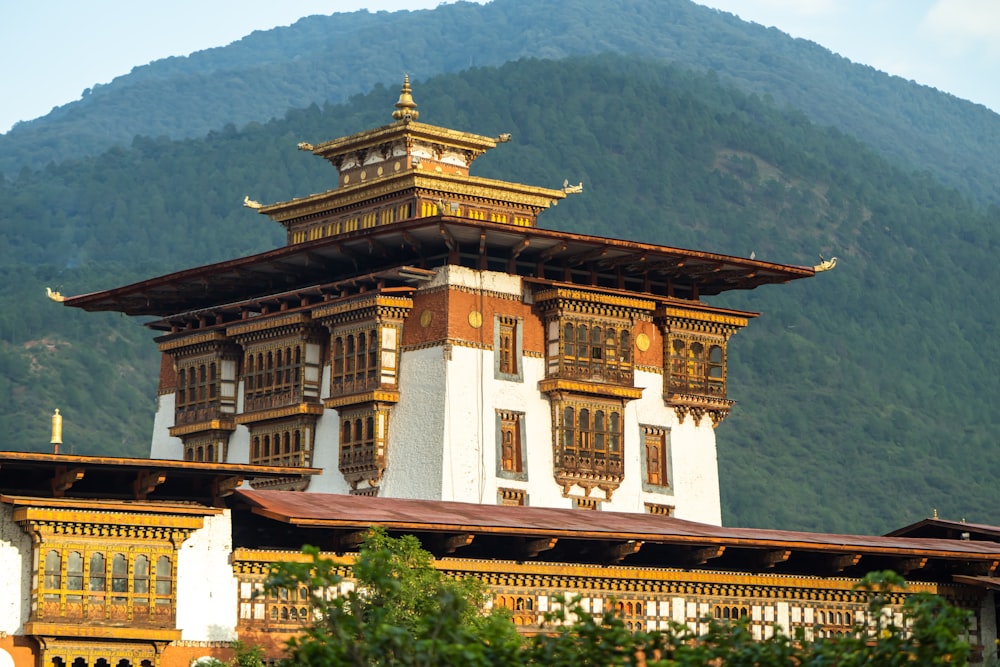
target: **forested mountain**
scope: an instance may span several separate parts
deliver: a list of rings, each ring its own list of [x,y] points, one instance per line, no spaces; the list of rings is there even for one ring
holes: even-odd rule
[[[674,62],[717,72],[719,79],[801,111],[818,124],[835,126],[902,164],[931,173],[986,203],[1000,204],[1000,116],[985,108],[850,62],[817,45],[684,0],[497,0],[485,5],[459,3],[413,12],[346,13],[302,19],[294,26],[255,33],[231,45],[137,67],[130,74],[85,91],[81,100],[56,109],[42,119],[20,124],[0,138],[0,172],[15,173],[24,165],[37,167],[66,158],[99,152],[114,144],[128,145],[134,136],[181,138],[203,136],[209,131],[282,117],[289,108],[304,108],[313,103],[340,102],[381,82],[397,80],[404,70],[419,79],[476,66],[497,65],[524,57],[561,58],[572,55],[615,52]]]
[[[714,298],[712,303],[764,312],[730,344],[730,393],[740,404],[717,431],[726,524],[837,531],[882,531],[927,516],[935,506],[943,516],[996,522],[998,464],[995,449],[1000,362],[991,349],[999,325],[992,287],[999,280],[1000,213],[986,212],[927,174],[903,170],[857,140],[721,83],[715,75],[633,59],[603,56],[559,61],[530,60],[446,75],[414,84],[422,121],[492,135],[510,131],[515,138],[477,161],[477,174],[557,187],[565,179],[584,182],[586,191],[542,215],[542,226],[807,265],[836,254],[838,268],[813,279]],[[245,194],[266,203],[333,188],[335,173],[327,163],[295,149],[298,141],[318,142],[388,122],[397,93],[394,83],[340,105],[312,106],[279,120],[183,141],[140,139],[100,156],[64,162],[0,183],[0,272],[0,425],[9,448],[48,450],[48,417],[57,405],[66,417],[64,452],[145,456],[152,422],[158,354],[149,334],[134,319],[64,309],[44,299],[44,285],[72,295],[281,245],[283,228],[240,206]]]

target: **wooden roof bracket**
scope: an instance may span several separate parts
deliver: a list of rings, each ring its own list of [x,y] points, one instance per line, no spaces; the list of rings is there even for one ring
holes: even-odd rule
[[[714,545],[716,546],[698,547],[689,550],[683,554],[681,560],[684,567],[692,567],[705,564],[710,560],[721,557],[725,553],[726,547],[722,545]]]
[[[75,483],[83,478],[85,474],[85,470],[81,467],[75,468],[69,468],[65,466],[57,466],[52,480],[52,492],[54,497],[64,497],[66,491],[70,489]]]
[[[137,477],[133,484],[133,489],[136,500],[146,500],[148,495],[152,493],[157,486],[166,481],[166,473],[151,473],[146,470],[141,470],[137,473]]]
[[[537,557],[539,553],[553,549],[558,542],[558,538],[540,538],[536,539],[526,539],[521,543],[519,556],[524,560]]]
[[[618,543],[608,544],[603,551],[603,559],[611,563],[618,564],[627,557],[638,552],[645,542],[639,540],[626,540],[628,541]]]

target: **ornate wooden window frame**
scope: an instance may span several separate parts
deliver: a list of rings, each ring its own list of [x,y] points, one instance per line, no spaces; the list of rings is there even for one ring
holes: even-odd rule
[[[327,327],[330,349],[330,396],[323,401],[326,407],[339,409],[346,406],[373,402],[396,402],[398,398],[398,379],[401,350],[403,322],[412,308],[412,299],[406,296],[370,294],[319,306],[313,312],[314,317]],[[364,341],[364,354],[359,353],[359,339]]]
[[[500,487],[497,490],[497,497],[498,505],[509,506],[523,506],[527,505],[528,497],[526,490]]]
[[[497,314],[494,319],[494,339],[493,343],[494,357],[494,375],[496,379],[514,382],[523,382],[523,318],[507,315]]]
[[[573,485],[583,488],[587,497],[595,486],[602,490],[608,500],[624,478],[624,401],[612,399],[556,393],[551,396],[553,432],[554,474],[557,483],[562,487],[564,496],[568,496]],[[599,424],[599,415],[603,415],[603,422]]]
[[[172,358],[177,382],[174,391],[174,424],[169,430],[170,435],[181,438],[184,445],[184,457],[188,460],[197,460],[198,447],[202,448],[203,457],[207,451],[206,446],[211,441],[215,460],[224,463],[229,437],[236,427],[237,377],[242,353],[240,348],[221,331],[208,331],[160,342],[160,349]]]
[[[641,462],[642,484],[643,491],[662,494],[673,494],[672,454],[670,444],[670,431],[668,427],[648,425],[640,425],[640,441],[642,448]],[[653,462],[650,450],[654,446],[659,449],[658,461]],[[650,466],[656,463],[658,470],[653,470]]]
[[[322,411],[320,395],[325,336],[324,330],[312,321],[309,313],[298,312],[263,316],[228,326],[226,333],[243,347],[243,360],[240,378],[243,382],[243,401],[236,422],[247,424],[305,413],[319,415]]]
[[[525,425],[525,413],[516,411],[497,409],[496,414],[496,473],[499,478],[524,481],[528,479],[526,452],[524,445]]]
[[[377,495],[377,490],[386,467],[386,454],[388,439],[389,413],[392,405],[377,403],[351,406],[340,410],[339,451],[339,470],[350,485],[352,494]]]
[[[310,414],[288,419],[250,424],[250,463],[254,465],[296,467],[311,467],[314,447],[316,417]]]
[[[663,341],[663,395],[665,403],[673,408],[679,422],[683,423],[688,414],[693,416],[697,425],[707,414],[715,427],[729,414],[734,402],[726,398],[727,390],[727,349],[729,338],[748,323],[748,318],[721,312],[704,311],[663,305],[656,313],[655,321],[661,330]]]
[[[35,571],[30,619],[25,625],[25,634],[46,637],[70,637],[87,638],[104,635],[107,627],[128,626],[135,638],[142,637],[151,641],[170,641],[181,637],[176,627],[177,570],[179,549],[192,532],[203,526],[204,514],[121,512],[99,505],[86,509],[64,507],[59,504],[22,505],[14,510],[13,518],[33,538]],[[124,566],[119,569],[115,567],[116,560]]]

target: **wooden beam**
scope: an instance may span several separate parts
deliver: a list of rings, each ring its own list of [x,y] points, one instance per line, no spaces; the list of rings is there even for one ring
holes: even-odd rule
[[[685,272],[685,276],[696,280],[708,276],[721,272],[724,267],[724,263],[718,262],[720,263],[713,263],[698,267],[691,267]]]
[[[558,542],[558,538],[540,538],[538,539],[526,539],[520,544],[519,554],[522,559],[536,558],[539,553],[553,549]]]
[[[690,549],[683,553],[680,559],[684,567],[691,567],[704,564],[713,559],[720,558],[724,553],[727,547],[719,545],[719,546],[698,547]]]
[[[68,468],[65,466],[57,466],[52,481],[52,492],[55,497],[63,497],[66,491],[72,487],[75,483],[83,478],[86,471],[82,468]]]
[[[838,554],[827,557],[825,564],[831,574],[837,574],[850,567],[857,565],[862,558],[862,554]]]
[[[507,271],[512,274],[516,273],[516,262],[521,253],[530,245],[530,238],[526,237],[512,249],[508,262]]]
[[[638,252],[640,253],[630,252],[617,257],[608,258],[600,260],[599,264],[604,268],[611,269],[627,265],[632,270],[636,272],[640,272],[646,268],[647,252]]]
[[[231,475],[227,476],[221,475],[217,475],[212,483],[212,493],[213,503],[217,505],[222,504],[222,499],[232,494],[243,482],[243,477],[238,475]]]
[[[960,563],[956,563],[956,569],[960,569],[962,574],[978,576],[992,576],[996,571],[1000,562],[996,560],[988,560],[984,561],[965,561]]]
[[[448,228],[443,223],[439,225],[439,232],[450,252],[458,252],[458,243]]]
[[[422,257],[423,255],[423,247],[420,241],[408,231],[403,231],[402,234],[403,241],[415,252]]]
[[[556,255],[567,250],[567,243],[563,241],[551,247],[540,253],[538,261],[543,263],[549,261]]]
[[[638,540],[629,540],[625,542],[611,544],[607,545],[603,551],[603,558],[601,559],[615,564],[619,563],[628,556],[638,552],[645,542]]]
[[[152,493],[157,486],[165,482],[166,478],[166,474],[161,472],[155,473],[151,473],[145,470],[138,471],[137,477],[133,484],[134,495],[137,500],[145,500],[150,493]]]
[[[338,544],[339,546],[338,551],[354,551],[358,549],[362,543],[366,540],[369,535],[369,530],[366,529],[362,530],[354,530],[340,536]]]
[[[384,259],[389,254],[384,244],[381,243],[369,236],[366,239],[370,255],[374,254]]]
[[[429,536],[427,540],[428,550],[437,556],[441,556],[453,553],[458,549],[469,545],[473,542],[475,535],[470,533],[460,533],[451,535],[439,535]]]
[[[607,254],[608,250],[608,246],[603,246],[581,253],[568,258],[567,263],[569,265],[577,266],[584,263],[598,259]]]
[[[915,571],[923,569],[928,564],[928,558],[924,557],[915,557],[911,558],[902,558],[898,559],[893,562],[893,569],[901,575],[906,576]]]
[[[762,569],[771,569],[776,565],[786,561],[791,557],[792,550],[774,549],[776,550],[763,550],[756,554],[758,563]]]
[[[338,252],[345,256],[353,265],[355,270],[358,270],[360,255],[353,250],[349,249],[344,243],[338,243],[336,246]]]

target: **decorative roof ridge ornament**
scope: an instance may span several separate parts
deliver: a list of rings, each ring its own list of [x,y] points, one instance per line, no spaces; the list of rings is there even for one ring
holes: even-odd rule
[[[838,260],[835,256],[828,260],[824,259],[822,255],[818,255],[822,263],[813,266],[814,272],[822,272],[832,270],[836,265]]]
[[[417,105],[412,98],[412,92],[409,81],[408,74],[405,74],[400,96],[398,100],[395,104],[396,110],[392,114],[393,118],[400,121],[407,122],[419,119],[419,113],[416,109]]]
[[[46,294],[49,299],[56,302],[64,302],[67,298],[58,291],[53,291],[50,287],[46,287]]]

